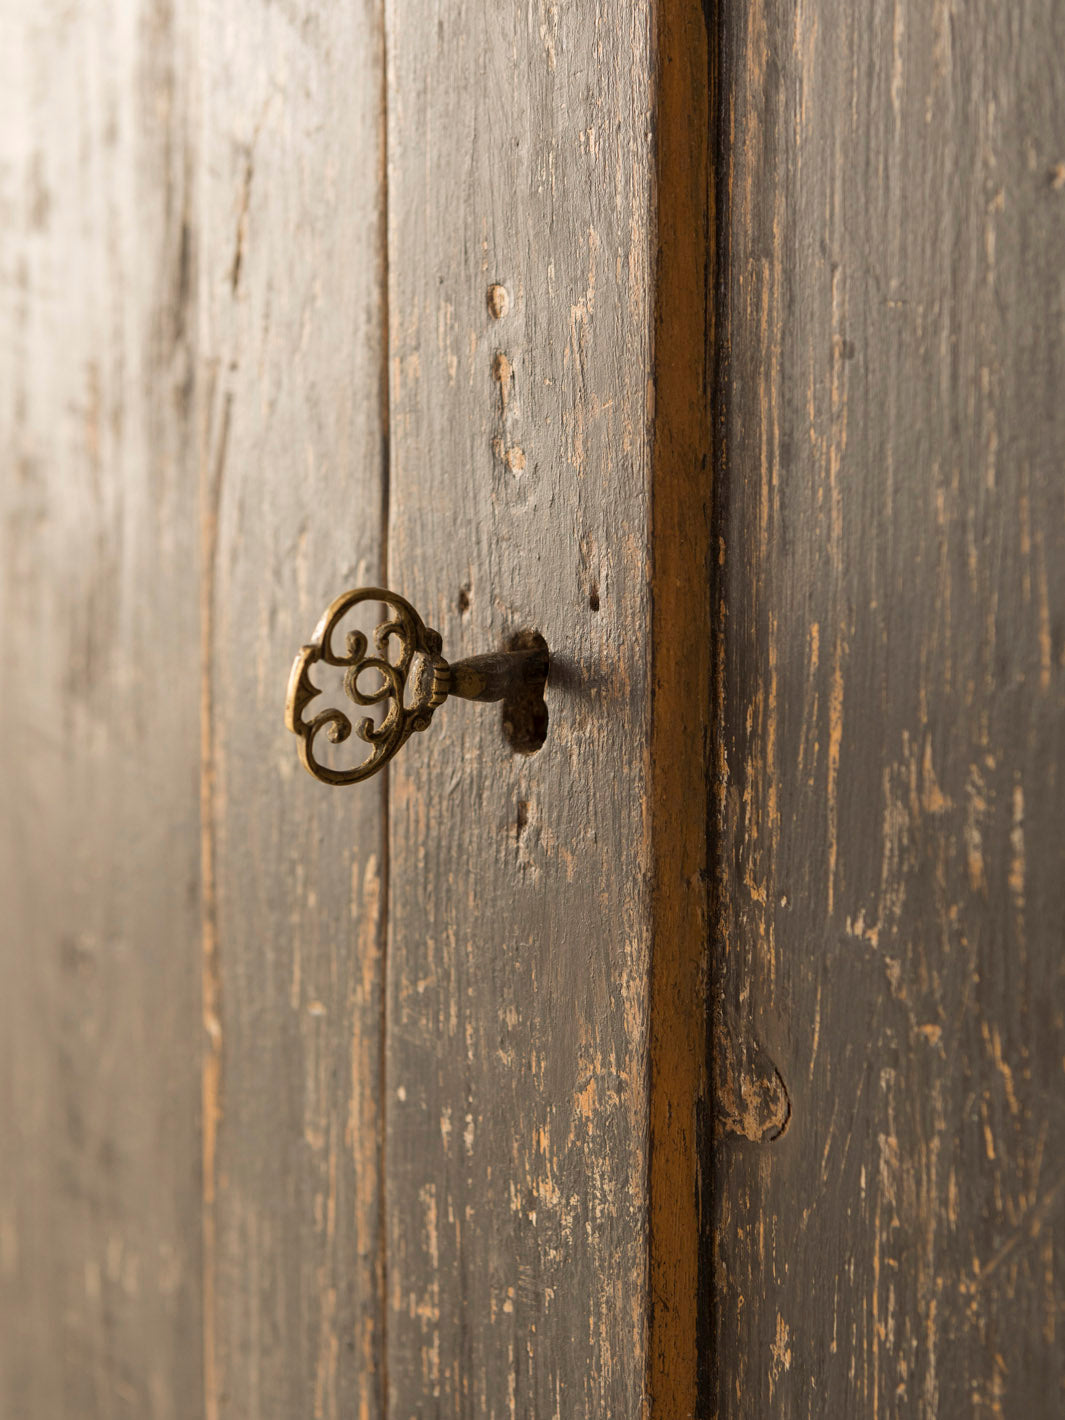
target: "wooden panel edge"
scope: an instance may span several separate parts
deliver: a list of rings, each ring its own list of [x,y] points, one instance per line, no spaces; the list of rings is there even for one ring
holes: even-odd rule
[[[714,58],[702,0],[660,0],[657,12],[657,105],[655,183],[657,262],[654,316],[654,404],[651,484],[652,646],[652,712],[649,777],[653,879],[653,948],[650,989],[650,1092],[648,1394],[652,1414],[681,1418],[700,1413],[700,1373],[705,1360],[706,1283],[703,1277],[701,1147],[707,1092],[707,815],[712,679],[711,553],[711,472],[708,364],[708,302],[712,244],[709,140]]]

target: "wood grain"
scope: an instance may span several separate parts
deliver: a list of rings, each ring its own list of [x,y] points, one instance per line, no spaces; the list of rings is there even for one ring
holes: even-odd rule
[[[386,1172],[389,1226],[389,1415],[638,1417],[648,1400],[650,1041],[653,881],[650,779],[652,667],[649,527],[653,440],[655,16],[642,4],[483,6],[392,0],[388,8],[391,475],[389,578],[442,631],[448,657],[493,650],[523,627],[542,631],[552,651],[547,741],[531,758],[512,754],[491,708],[451,703],[392,766]]]
[[[718,1412],[724,1415],[1058,1415],[1062,1408],[1065,1215],[1062,766],[1065,761],[1065,528],[1062,251],[1065,247],[1064,14],[1047,0],[966,11],[902,0],[853,8],[759,0],[721,12],[719,37],[727,98],[720,135],[719,537],[720,673],[716,970],[715,1349]]]
[[[4,465],[0,483],[0,784],[0,1138],[0,1411],[6,1418],[78,1416],[80,1420],[188,1420],[201,1406],[198,1019],[198,711],[197,544],[191,402],[193,284],[189,181],[184,159],[190,88],[186,7],[91,0],[75,7],[5,5],[0,23],[0,436]]]
[[[382,25],[374,2],[325,11],[315,4],[205,3],[201,5],[201,299],[203,619],[207,675],[204,700],[205,1029],[204,1130],[206,1416],[214,1417],[379,1417],[383,1380],[380,1158],[383,941],[386,873],[382,794],[373,784],[344,792],[323,787],[304,772],[281,719],[289,662],[338,591],[381,580],[384,404]]]

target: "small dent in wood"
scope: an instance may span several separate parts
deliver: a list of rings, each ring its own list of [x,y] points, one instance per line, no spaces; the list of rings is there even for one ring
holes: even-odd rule
[[[589,592],[588,601],[589,609],[593,612],[598,612],[600,609],[600,598],[598,584],[593,582]]]
[[[507,313],[509,309],[509,297],[508,293],[503,285],[496,283],[490,286],[487,293],[487,303],[489,311],[494,319],[502,319]]]
[[[469,584],[465,584],[459,588],[456,600],[457,609],[461,615],[465,615],[469,610],[471,602],[470,595],[471,588]]]
[[[500,385],[503,412],[505,416],[509,395],[509,386],[513,376],[513,367],[508,357],[504,352],[500,351],[494,357],[492,369],[492,377]]]
[[[515,375],[513,363],[505,352],[497,350],[492,363],[492,378],[499,386],[500,394],[499,417],[499,431],[492,439],[493,454],[511,473],[520,474],[526,469],[526,454],[520,444],[511,441],[518,409],[513,390]]]

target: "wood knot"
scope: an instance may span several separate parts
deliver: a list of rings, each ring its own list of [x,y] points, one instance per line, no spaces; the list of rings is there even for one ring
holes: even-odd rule
[[[772,1142],[784,1134],[791,1119],[791,1105],[788,1091],[778,1069],[763,1048],[755,1041],[747,1040],[738,1045],[719,1018],[715,1031],[714,1063],[715,1125],[722,1131],[756,1142]]]

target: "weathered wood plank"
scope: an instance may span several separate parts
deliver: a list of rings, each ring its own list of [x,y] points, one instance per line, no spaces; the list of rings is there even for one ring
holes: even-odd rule
[[[386,1172],[389,1203],[389,1414],[638,1416],[652,1381],[686,1386],[665,1326],[649,1341],[651,1219],[648,1188],[653,927],[657,917],[654,830],[678,831],[680,805],[651,797],[651,510],[653,447],[656,11],[642,4],[483,6],[393,0],[388,9],[391,472],[390,583],[422,608],[452,657],[500,647],[518,629],[539,629],[553,651],[547,744],[530,758],[513,753],[492,710],[450,703],[397,760],[392,771]],[[687,782],[697,825],[658,887],[697,905],[702,896],[701,733]],[[693,1086],[663,1053],[658,1080],[687,1114],[666,1145],[694,1154]],[[661,1192],[659,1214],[676,1244],[698,1230],[696,1205]],[[657,432],[676,439],[672,478],[684,456],[690,381]],[[662,1004],[692,967],[689,937],[663,959]],[[694,1305],[676,1327],[694,1374]],[[696,290],[696,387],[702,362],[702,289]],[[661,692],[675,709],[683,673]],[[702,503],[696,499],[690,534],[698,546]],[[693,760],[682,735],[681,779]]]
[[[715,1159],[718,1402],[721,1415],[1058,1415],[1062,1401],[1065,1216],[1062,773],[1065,762],[1065,480],[1065,335],[1060,253],[1065,249],[1064,12],[1048,0],[966,10],[900,1],[855,7],[759,0],[722,12],[721,37],[729,100],[720,142],[728,316],[720,348],[723,372],[721,666],[717,1017],[718,1137]]]
[[[372,1],[330,10],[312,4],[214,3],[202,7],[202,364],[207,425],[203,447],[204,612],[209,674],[205,704],[207,933],[204,994],[209,1048],[204,1083],[205,1140],[207,1416],[211,1417],[378,1416],[381,1410],[380,1086],[384,848],[381,792],[327,790],[303,772],[281,718],[289,662],[337,591],[381,577],[384,421],[382,24]]]
[[[192,458],[190,201],[186,157],[189,74],[186,7],[94,1],[73,7],[5,5],[0,27],[0,386],[3,468],[0,478],[0,775],[4,805],[0,820],[0,1411],[6,1417],[184,1420],[200,1412],[199,929],[197,529]]]

